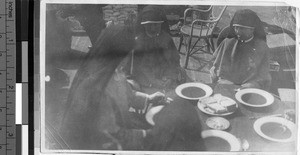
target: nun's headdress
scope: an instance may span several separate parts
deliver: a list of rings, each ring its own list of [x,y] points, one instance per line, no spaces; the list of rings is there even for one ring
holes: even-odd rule
[[[235,36],[234,30],[234,26],[246,27],[247,28],[254,29],[254,36],[255,38],[259,38],[265,40],[266,40],[266,34],[264,30],[264,28],[260,19],[255,12],[249,9],[245,9],[243,10],[237,10],[232,19],[230,23],[230,31],[229,36]]]
[[[136,31],[137,35],[144,32],[144,26],[142,25],[149,23],[162,23],[162,30],[168,33],[170,32],[169,25],[166,16],[163,6],[154,5],[150,5],[144,7],[140,13],[139,11],[137,22]]]
[[[141,23],[142,25],[150,23],[162,23],[164,22],[160,8],[156,7],[157,8],[153,7],[147,6],[143,9]]]

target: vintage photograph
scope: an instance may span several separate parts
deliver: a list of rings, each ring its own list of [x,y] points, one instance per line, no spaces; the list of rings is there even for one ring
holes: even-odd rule
[[[176,152],[202,154],[206,152],[226,153],[235,152],[294,154],[297,149],[297,135],[296,72],[296,16],[297,8],[289,4],[273,2],[255,4],[250,2],[240,3],[197,1],[186,2],[166,1],[153,1],[145,3],[137,1],[90,1],[64,1],[42,0],[40,4],[39,49],[35,51],[36,77],[35,93],[38,104],[38,126],[35,131],[39,138],[35,142],[42,153],[72,152],[83,153],[139,153],[156,154]]]

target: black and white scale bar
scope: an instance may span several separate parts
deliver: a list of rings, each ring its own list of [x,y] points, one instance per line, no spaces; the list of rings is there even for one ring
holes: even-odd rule
[[[16,155],[22,155],[22,125],[20,124],[16,124]]]

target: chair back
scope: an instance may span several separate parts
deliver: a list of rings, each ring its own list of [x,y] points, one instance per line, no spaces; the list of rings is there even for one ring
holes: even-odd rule
[[[220,13],[215,17],[212,12],[213,10],[213,6],[211,6],[211,7],[205,10],[203,10],[195,8],[189,8],[185,10],[184,15],[184,23],[180,30],[181,34],[179,50],[180,50],[183,39],[185,36],[186,50],[186,55],[185,68],[187,68],[189,60],[189,57],[196,53],[200,53],[201,52],[209,54],[213,54],[214,50],[214,44],[213,37],[214,37],[213,33],[216,26],[221,18],[227,7],[228,6],[223,6]],[[203,19],[193,18],[190,17],[196,14],[198,16],[195,16]],[[209,16],[200,16],[201,14],[205,14],[207,15],[209,12]],[[202,61],[207,62],[206,60],[201,61],[204,62]],[[204,67],[205,65],[201,66]]]
[[[198,19],[204,20],[208,20],[212,15],[213,6],[211,5],[200,5],[202,6],[196,5],[198,6],[193,6],[190,8],[197,9],[197,11],[192,11],[190,17],[191,15],[191,19],[193,19],[190,21]],[[189,16],[188,14],[187,16]]]
[[[194,8],[189,8],[185,10],[184,15],[184,21],[183,28],[186,28],[186,30],[183,29],[182,32],[186,34],[195,37],[204,37],[211,36],[216,26],[221,18],[227,7],[228,6],[224,6],[218,16],[214,17],[212,12],[213,8],[213,6],[212,5],[209,9],[205,10],[198,9]],[[196,15],[207,14],[210,12],[209,18],[205,19],[205,16],[196,16],[201,18],[194,18],[192,17],[196,17],[192,15]]]

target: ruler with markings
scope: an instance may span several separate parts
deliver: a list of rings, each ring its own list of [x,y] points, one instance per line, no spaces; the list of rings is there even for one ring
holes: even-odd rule
[[[15,86],[16,81],[15,76],[16,72],[15,71],[16,64],[15,57],[16,50],[16,46],[15,15],[15,0],[1,0],[0,3],[0,155],[15,155],[16,134],[15,115]]]

